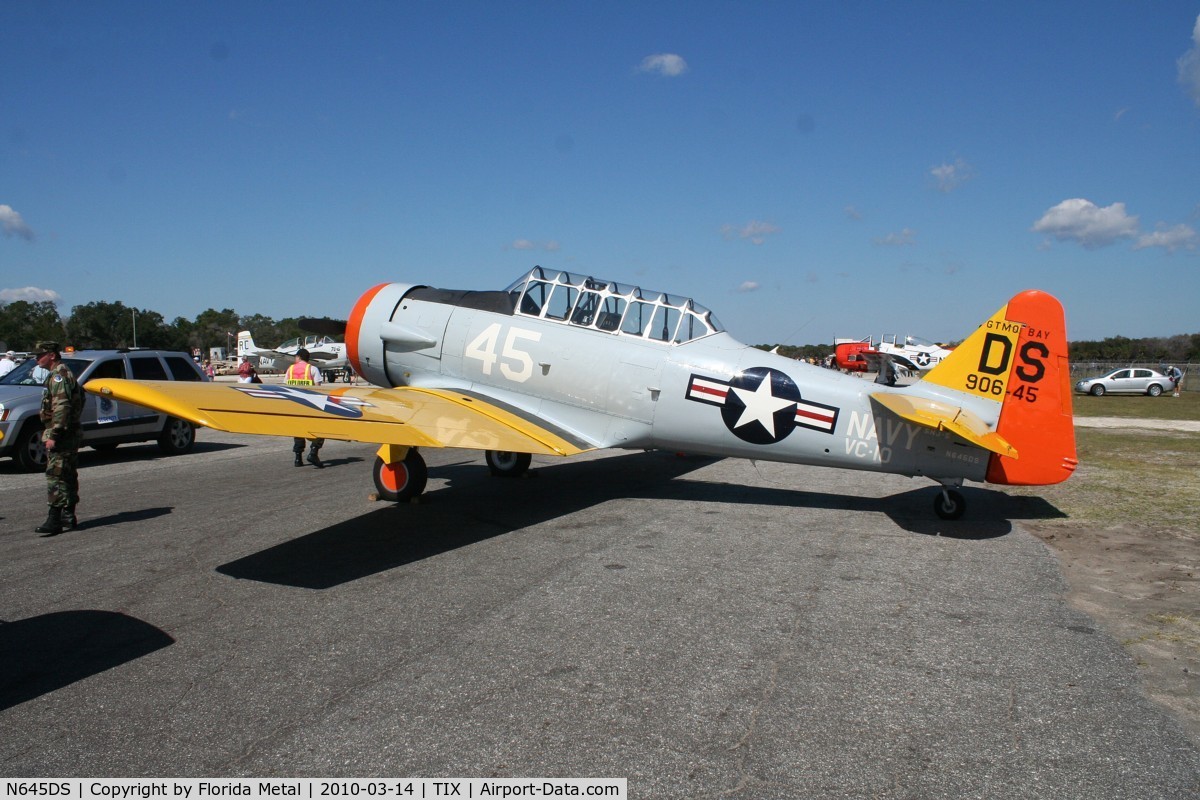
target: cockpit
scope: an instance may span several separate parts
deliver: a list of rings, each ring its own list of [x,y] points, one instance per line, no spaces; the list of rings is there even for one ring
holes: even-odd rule
[[[725,330],[711,311],[688,298],[643,290],[635,286],[559,271],[545,270],[538,266],[514,282],[505,290],[514,300],[516,314],[597,330],[616,335],[669,343],[681,343],[704,337]]]
[[[277,349],[281,351],[286,351],[300,347],[311,348],[337,343],[329,336],[308,335],[301,340],[300,338],[294,338],[280,345]]]

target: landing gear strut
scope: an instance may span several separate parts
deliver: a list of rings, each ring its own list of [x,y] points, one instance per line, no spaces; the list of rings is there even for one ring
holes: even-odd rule
[[[934,500],[934,510],[938,517],[945,520],[956,520],[963,516],[965,509],[965,500],[960,492],[953,488],[944,485]]]

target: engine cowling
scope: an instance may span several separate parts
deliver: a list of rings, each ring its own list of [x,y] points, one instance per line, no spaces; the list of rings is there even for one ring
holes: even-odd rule
[[[369,289],[357,301],[350,315],[346,330],[347,355],[350,363],[357,373],[374,385],[391,387],[405,384],[403,375],[390,375],[386,354],[389,344],[404,345],[406,341],[416,347],[426,347],[436,344],[427,334],[414,330],[410,331],[393,320],[406,294],[420,285],[404,283],[383,283]]]

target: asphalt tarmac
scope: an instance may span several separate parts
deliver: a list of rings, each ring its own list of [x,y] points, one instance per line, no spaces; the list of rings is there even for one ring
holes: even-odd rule
[[[564,461],[536,457],[532,477],[492,479],[475,452],[426,451],[431,480],[423,503],[398,505],[370,501],[373,446],[329,442],[324,470],[291,466],[290,440],[202,432],[195,453],[168,459],[150,445],[83,453],[81,529],[48,539],[31,532],[44,516],[44,477],[0,469],[0,775],[79,777],[628,777],[629,798],[1200,798],[1200,751],[1176,723],[1139,693],[1135,663],[1091,619],[1067,606],[1056,557],[1020,524],[1059,513],[1045,502],[967,486],[967,517],[951,524],[933,516],[933,483],[899,477],[654,453],[610,453]]]

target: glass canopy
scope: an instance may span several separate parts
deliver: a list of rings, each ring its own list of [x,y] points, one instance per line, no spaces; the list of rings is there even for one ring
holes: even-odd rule
[[[514,282],[505,291],[514,297],[517,314],[593,329],[616,335],[674,344],[690,341],[725,330],[710,310],[688,298],[643,290],[638,287],[561,271],[547,270],[537,266]]]

